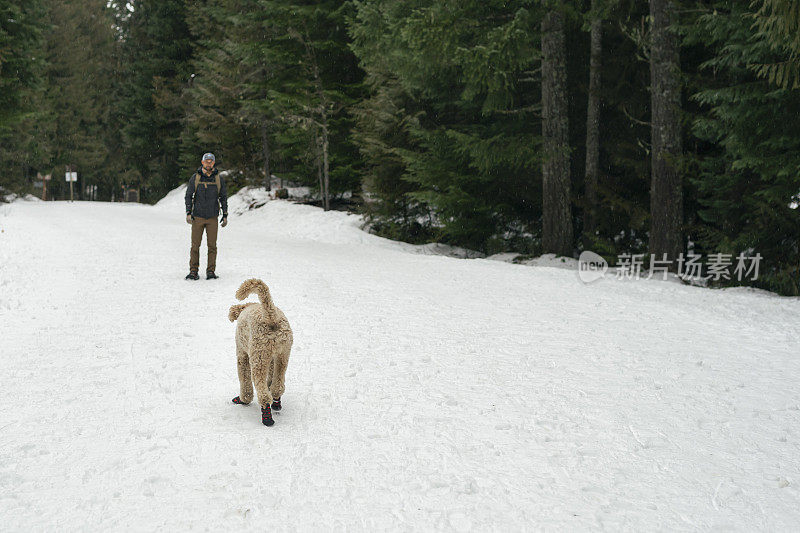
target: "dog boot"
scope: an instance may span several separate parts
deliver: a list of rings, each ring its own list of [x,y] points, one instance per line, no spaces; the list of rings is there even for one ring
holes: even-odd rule
[[[248,405],[248,403],[243,402],[238,395],[237,397],[236,397],[232,399],[232,403],[242,405]]]
[[[272,416],[271,409],[269,405],[261,408],[262,416],[262,423],[267,426],[270,426],[274,424],[274,421]]]
[[[271,406],[272,410],[276,411],[280,411],[282,409],[280,397],[276,399],[274,399]]]
[[[207,274],[207,280],[216,279],[218,279],[218,276],[212,271],[208,271]]]
[[[185,278],[185,279],[190,280],[198,280],[199,278],[198,273],[195,271],[191,271]]]

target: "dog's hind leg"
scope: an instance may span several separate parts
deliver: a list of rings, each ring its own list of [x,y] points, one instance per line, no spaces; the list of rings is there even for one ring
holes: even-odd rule
[[[247,353],[243,351],[237,351],[237,359],[238,375],[240,383],[240,399],[242,403],[249,404],[253,398],[253,386],[251,365]]]
[[[272,381],[269,390],[272,395],[272,408],[276,411],[280,411],[282,407],[281,404],[281,397],[286,389],[285,383],[286,373],[286,366],[289,361],[289,351],[288,349],[283,353],[279,353],[275,355],[274,362],[274,367],[272,371]]]
[[[258,401],[262,408],[270,405],[272,401],[272,396],[269,389],[268,382],[268,377],[270,370],[270,365],[271,359],[269,350],[254,350],[252,360],[252,368],[253,380],[258,397]]]
[[[271,394],[277,404],[278,409],[280,409],[280,399],[285,390],[285,376],[289,354],[288,352],[277,354],[274,359],[274,365],[270,388]]]

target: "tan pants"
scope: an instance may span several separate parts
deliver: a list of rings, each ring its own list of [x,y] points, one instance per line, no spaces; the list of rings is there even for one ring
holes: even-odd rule
[[[203,218],[195,217],[192,223],[190,259],[190,271],[195,272],[199,272],[199,252],[202,240],[203,232],[205,230],[207,237],[208,258],[206,272],[215,272],[216,264],[217,249],[216,245],[218,230],[218,222],[217,218]]]

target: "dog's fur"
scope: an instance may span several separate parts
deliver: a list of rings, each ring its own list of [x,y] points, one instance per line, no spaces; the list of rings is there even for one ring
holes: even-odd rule
[[[284,379],[293,340],[293,334],[287,319],[282,311],[274,306],[268,287],[259,279],[248,279],[242,283],[236,293],[236,299],[243,300],[252,293],[256,293],[262,303],[235,304],[230,308],[228,317],[231,322],[238,320],[235,336],[241,401],[247,405],[253,398],[253,385],[255,385],[259,403],[263,408],[280,398],[285,388]]]

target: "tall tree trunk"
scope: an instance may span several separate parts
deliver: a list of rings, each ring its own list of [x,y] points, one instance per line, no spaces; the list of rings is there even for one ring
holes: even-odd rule
[[[649,246],[650,253],[660,260],[665,252],[668,259],[674,261],[682,251],[682,179],[679,166],[679,159],[682,153],[680,119],[679,43],[674,30],[677,20],[674,0],[650,0],[650,13],[652,22],[650,60],[651,84],[651,155],[652,159],[651,196],[651,222]]]
[[[588,239],[595,234],[597,227],[597,212],[598,204],[597,195],[599,164],[599,124],[602,44],[602,19],[598,13],[598,0],[592,0],[591,5],[593,16],[590,29],[590,47],[589,88],[587,108],[586,135],[585,197],[584,232]]]
[[[327,211],[330,209],[329,176],[329,140],[327,122],[327,113],[323,112],[322,141],[324,189],[324,210]]]
[[[322,137],[318,134],[316,138],[317,149],[315,158],[317,167],[319,187],[321,199],[324,206],[324,187],[322,158]]]
[[[270,152],[268,140],[266,119],[261,124],[261,132],[262,150],[264,161],[265,183],[265,189],[270,192],[271,189],[271,181],[270,158]]]
[[[315,83],[317,95],[319,99],[319,112],[321,121],[322,139],[323,169],[324,187],[322,191],[324,211],[330,210],[329,179],[329,142],[327,113],[328,109],[328,101],[323,90],[322,82],[315,56],[311,51],[310,47],[306,47],[307,55],[311,59],[313,67],[313,75]]]
[[[565,40],[562,13],[556,9],[552,9],[545,16],[542,22],[542,127],[544,145],[543,178],[543,217],[542,238],[543,252],[567,256],[571,256],[573,252],[573,233],[570,200],[570,173],[568,131]]]

